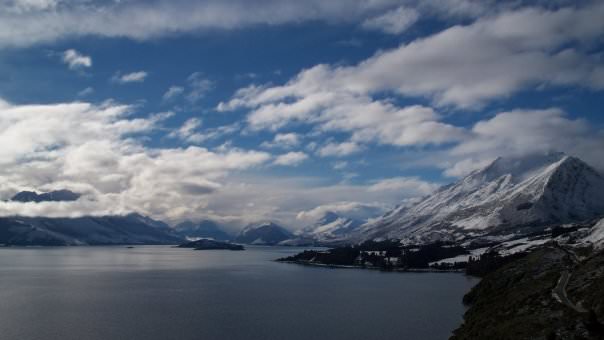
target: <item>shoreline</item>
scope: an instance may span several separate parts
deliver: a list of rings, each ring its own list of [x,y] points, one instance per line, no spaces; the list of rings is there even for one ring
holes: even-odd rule
[[[356,266],[354,265],[338,265],[318,263],[307,262],[301,261],[283,261],[275,260],[275,262],[307,266],[324,268],[343,269],[353,269],[372,270],[376,270],[384,272],[396,272],[403,273],[407,272],[418,273],[464,273],[465,275],[465,270],[461,269],[453,269],[445,270],[429,268],[397,268],[387,269],[379,267]]]

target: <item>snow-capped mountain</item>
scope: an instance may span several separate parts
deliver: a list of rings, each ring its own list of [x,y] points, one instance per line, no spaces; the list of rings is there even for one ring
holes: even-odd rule
[[[499,158],[483,169],[475,171],[459,181],[441,188],[429,196],[412,205],[400,206],[373,222],[363,226],[355,236],[356,240],[382,238],[397,238],[423,242],[434,240],[455,240],[463,237],[497,233],[511,233],[528,230],[554,224],[580,221],[604,215],[604,176],[579,159],[559,153],[510,158]]]
[[[328,243],[335,242],[346,239],[364,223],[363,221],[341,216],[333,212],[326,212],[315,224],[306,228],[302,231],[301,236],[312,239],[318,243]]]
[[[251,224],[244,228],[235,239],[235,242],[247,244],[266,245],[275,245],[281,242],[289,239],[293,237],[293,234],[286,229],[272,222],[264,222],[256,224]]]

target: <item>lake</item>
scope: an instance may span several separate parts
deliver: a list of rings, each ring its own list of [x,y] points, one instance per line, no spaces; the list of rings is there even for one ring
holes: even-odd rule
[[[300,252],[300,248],[250,247],[245,251],[198,251],[160,246],[138,246],[132,249],[119,247],[12,248],[0,248],[0,338],[24,340],[171,339],[247,339],[445,339],[461,322],[464,309],[461,298],[478,280],[460,274],[448,273],[387,273],[368,270],[319,268],[273,262],[274,259]]]

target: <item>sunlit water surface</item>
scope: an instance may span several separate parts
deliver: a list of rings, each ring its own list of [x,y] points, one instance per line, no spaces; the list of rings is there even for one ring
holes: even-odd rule
[[[198,251],[160,246],[144,246],[131,249],[124,247],[0,248],[0,338],[24,340],[146,339],[247,339],[445,339],[460,324],[464,310],[461,298],[477,281],[460,274],[440,273],[385,273],[367,270],[318,268],[278,263],[271,260],[301,251],[295,248],[250,247],[244,252],[220,251]]]

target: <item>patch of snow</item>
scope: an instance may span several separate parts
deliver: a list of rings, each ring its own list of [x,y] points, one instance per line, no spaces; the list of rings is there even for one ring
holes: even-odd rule
[[[551,240],[548,238],[530,240],[527,238],[522,238],[516,240],[505,242],[493,248],[495,250],[502,256],[506,256],[526,251],[530,249],[544,244]]]
[[[443,264],[453,264],[457,262],[468,262],[470,257],[472,256],[471,254],[468,254],[464,255],[459,255],[455,257],[440,260],[428,263],[430,264],[428,265]]]
[[[594,226],[593,226],[591,230],[589,235],[583,239],[583,241],[591,244],[597,249],[604,249],[604,219],[602,219]]]

